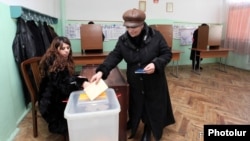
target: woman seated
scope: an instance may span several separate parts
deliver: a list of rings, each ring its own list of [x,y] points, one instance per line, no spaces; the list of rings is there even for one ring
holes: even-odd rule
[[[39,104],[39,109],[42,116],[48,124],[48,128],[50,132],[60,134],[67,135],[68,133],[67,121],[64,117],[64,112],[70,93],[73,91],[82,89],[89,84],[87,78],[80,76],[75,75],[73,58],[72,53],[71,44],[68,38],[64,37],[55,37],[46,52],[43,56],[40,62],[40,66],[39,67],[42,78],[41,84],[40,84],[38,100]]]

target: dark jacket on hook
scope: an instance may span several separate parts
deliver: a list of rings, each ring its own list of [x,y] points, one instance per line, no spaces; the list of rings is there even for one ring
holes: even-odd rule
[[[48,38],[50,43],[51,43],[54,38],[58,36],[56,32],[55,33],[54,28],[47,24],[47,22],[43,22],[43,25]]]
[[[46,51],[44,41],[43,43],[43,38],[41,32],[41,31],[37,25],[34,20],[30,20],[26,22],[27,25],[31,32],[33,36],[33,40],[35,41],[36,55],[38,56],[42,56],[45,52]]]
[[[29,58],[36,56],[36,44],[34,39],[33,41],[33,37],[32,33],[28,27],[26,23],[22,18],[18,18],[17,21],[17,28],[16,35],[13,42],[12,47],[15,60],[20,66],[21,62]]]
[[[25,21],[21,18],[18,18],[17,21],[17,29],[15,38],[14,38],[12,46],[14,58],[18,66],[18,68],[20,76],[23,76],[21,75],[20,66],[21,62],[29,58],[36,56],[36,54],[35,41],[34,41],[32,36],[33,36]],[[29,93],[26,86],[24,85],[23,86],[23,92],[25,100],[25,103],[27,106],[30,101]],[[23,82],[22,84],[25,84],[23,77],[21,77],[22,82]]]
[[[49,49],[50,43],[50,42],[47,34],[45,28],[40,20],[38,23],[38,26],[41,32],[44,44],[45,48],[46,51],[47,49],[48,47]]]

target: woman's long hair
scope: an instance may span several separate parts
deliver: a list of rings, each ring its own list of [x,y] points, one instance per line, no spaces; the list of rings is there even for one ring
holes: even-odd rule
[[[70,40],[66,37],[59,36],[54,38],[50,46],[46,51],[46,53],[42,56],[39,67],[41,75],[42,75],[43,78],[46,74],[48,74],[52,72],[56,72],[61,71],[67,68],[71,76],[72,75],[74,74],[74,64],[72,54],[72,50]],[[65,57],[61,56],[58,51],[58,48],[63,48],[63,43],[65,43],[69,45],[70,47],[70,52],[68,58],[65,59]]]

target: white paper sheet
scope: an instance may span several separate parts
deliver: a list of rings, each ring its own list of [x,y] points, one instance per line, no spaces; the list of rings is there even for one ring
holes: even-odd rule
[[[85,88],[84,89],[85,93],[86,93],[90,100],[93,100],[97,97],[107,89],[108,89],[108,87],[104,80],[101,79],[96,85],[96,82],[91,83],[90,85]]]

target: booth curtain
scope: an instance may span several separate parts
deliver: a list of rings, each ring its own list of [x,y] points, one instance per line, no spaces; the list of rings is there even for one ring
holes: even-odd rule
[[[226,32],[225,40],[224,44],[226,48],[234,49],[233,50],[234,52],[239,54],[246,55],[250,55],[250,0],[227,0],[227,13]]]

